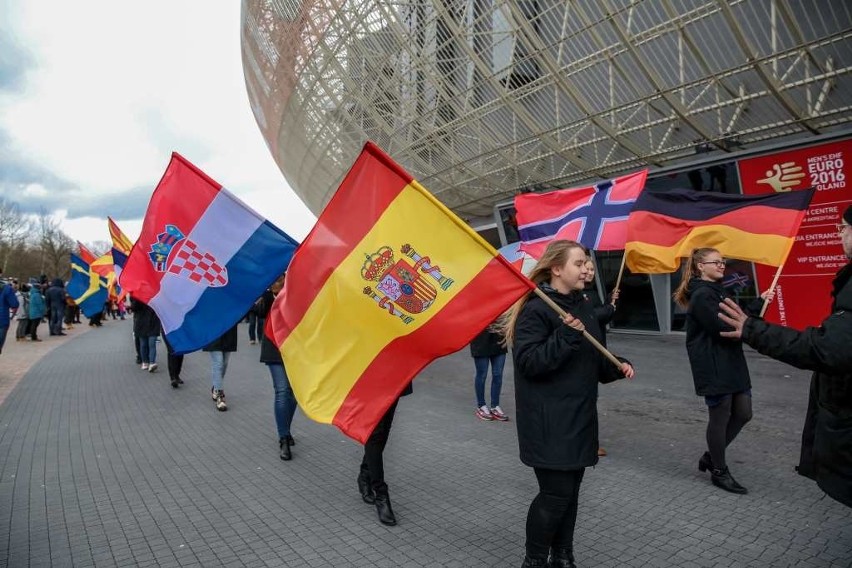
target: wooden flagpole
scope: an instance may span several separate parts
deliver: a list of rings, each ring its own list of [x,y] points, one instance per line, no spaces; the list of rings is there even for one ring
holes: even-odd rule
[[[783,262],[778,268],[775,275],[770,287],[766,291],[773,291],[777,285],[779,279],[784,265]],[[769,303],[765,299],[763,305],[759,314],[759,317],[763,317],[768,307]],[[758,288],[758,295],[760,295],[760,292]]]
[[[615,365],[620,368],[621,368],[622,363],[587,331],[583,330],[584,337],[608,359]],[[569,315],[549,297],[537,287],[534,290],[537,295],[543,300],[563,318]]]
[[[622,277],[626,263],[626,250],[623,256],[621,264],[613,292],[616,292],[620,290],[620,285]]]

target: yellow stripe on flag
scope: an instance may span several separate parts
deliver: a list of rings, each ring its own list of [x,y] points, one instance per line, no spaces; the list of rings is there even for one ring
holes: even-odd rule
[[[795,239],[778,235],[758,234],[748,232],[726,225],[708,225],[696,227],[675,244],[670,246],[662,246],[640,241],[628,241],[625,246],[626,264],[633,273],[663,273],[674,272],[679,268],[681,259],[690,256],[693,249],[706,247],[718,249],[722,255],[726,257],[775,266],[779,266],[786,258]]]
[[[341,405],[366,368],[389,343],[418,329],[444,308],[455,294],[463,289],[496,256],[496,251],[468,227],[458,224],[445,213],[445,208],[414,180],[390,204],[373,227],[329,277],[302,318],[280,347],[289,374],[300,379],[291,383],[305,415],[319,422],[331,423]],[[416,290],[423,292],[425,282],[437,291],[435,302],[422,313],[411,315],[415,320],[408,324],[390,314],[362,291],[366,286],[376,290],[376,282],[362,279],[361,270],[368,256],[387,246],[393,249],[395,262],[404,259],[409,265],[415,262],[399,250],[408,243],[421,255],[430,257],[430,263],[454,281],[448,290],[443,290],[433,277],[421,274]],[[467,232],[475,238],[458,238]],[[364,333],[352,333],[351,329],[361,329]]]

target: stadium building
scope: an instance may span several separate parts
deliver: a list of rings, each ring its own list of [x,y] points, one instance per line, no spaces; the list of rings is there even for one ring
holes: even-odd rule
[[[318,215],[368,138],[380,146],[442,201],[497,247],[517,240],[512,203],[514,194],[581,186],[648,167],[647,192],[680,187],[732,193],[791,191],[816,186],[818,191],[780,280],[779,299],[768,317],[795,326],[818,322],[826,312],[830,278],[845,261],[833,225],[852,197],[849,182],[852,139],[852,3],[845,0],[577,0],[430,0],[385,2],[372,0],[243,0],[241,30],[242,57],[249,101],[268,147],[292,189]],[[682,329],[683,317],[669,296],[680,275],[626,275],[614,324],[617,328],[663,332]],[[726,285],[745,298],[770,285],[775,269],[734,261],[727,266]],[[612,289],[623,257],[621,252],[598,252],[600,293]]]

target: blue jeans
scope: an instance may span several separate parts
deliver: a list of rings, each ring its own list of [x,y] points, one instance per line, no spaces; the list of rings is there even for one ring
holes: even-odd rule
[[[281,364],[271,363],[268,366],[273,383],[275,395],[274,404],[274,414],[279,438],[290,435],[290,427],[297,407],[297,403],[286,373],[285,367]]]
[[[58,335],[62,333],[62,328],[65,312],[65,306],[54,306],[52,305],[50,309],[50,322],[49,327],[51,335]]]
[[[485,383],[490,363],[492,371],[491,394],[491,408],[495,407],[499,405],[499,400],[502,384],[502,376],[506,357],[506,353],[501,354],[489,357],[474,357],[474,361],[476,373],[475,380],[475,392],[477,400],[477,407],[485,406]]]
[[[231,354],[230,352],[214,351],[210,351],[211,365],[211,372],[212,386],[214,390],[223,390],[224,377],[227,370],[229,358]]]
[[[156,348],[157,336],[139,336],[137,339],[139,343],[140,351],[140,356],[143,363],[156,363]]]

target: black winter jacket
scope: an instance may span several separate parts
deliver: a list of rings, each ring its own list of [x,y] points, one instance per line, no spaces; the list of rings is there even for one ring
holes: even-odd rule
[[[66,293],[62,279],[56,278],[52,282],[50,287],[46,290],[45,295],[46,307],[49,309],[65,308],[66,303],[65,299]]]
[[[161,323],[155,311],[149,306],[143,302],[131,297],[131,305],[133,312],[133,328],[134,334],[138,337],[154,337],[159,336],[161,328]]]
[[[817,327],[810,327],[800,331],[767,323],[759,319],[749,318],[743,328],[742,340],[761,353],[799,368],[813,370],[809,396],[809,403],[803,431],[799,473],[815,480],[820,488],[833,498],[852,508],[852,262],[839,271],[834,281],[832,313]]]
[[[719,303],[730,296],[721,283],[692,278],[689,283],[686,294],[689,302],[686,318],[686,346],[696,392],[699,396],[713,396],[736,393],[751,388],[750,376],[741,341],[720,337],[720,332],[733,329],[719,319]],[[750,314],[758,313],[764,300],[760,299],[746,309]]]
[[[214,351],[231,352],[237,351],[238,335],[238,323],[231,328],[218,338],[203,348],[203,351],[210,352]]]
[[[589,285],[584,290],[584,294],[593,307],[594,312],[600,327],[602,336],[601,343],[606,347],[607,332],[606,327],[611,321],[614,316],[615,308],[610,302],[602,302],[597,290],[593,285]]]
[[[506,347],[502,345],[503,337],[498,333],[491,331],[490,325],[473,339],[470,345],[471,357],[491,357],[507,353]]]
[[[556,312],[540,298],[534,295],[526,302],[517,318],[513,350],[517,423],[521,461],[528,466],[556,470],[577,470],[597,463],[598,436],[597,409],[598,381],[609,382],[623,377],[621,371],[601,355],[581,333],[564,324]],[[600,341],[601,332],[591,304],[580,291],[562,295],[545,283],[539,287],[562,308],[582,321],[590,334]]]

